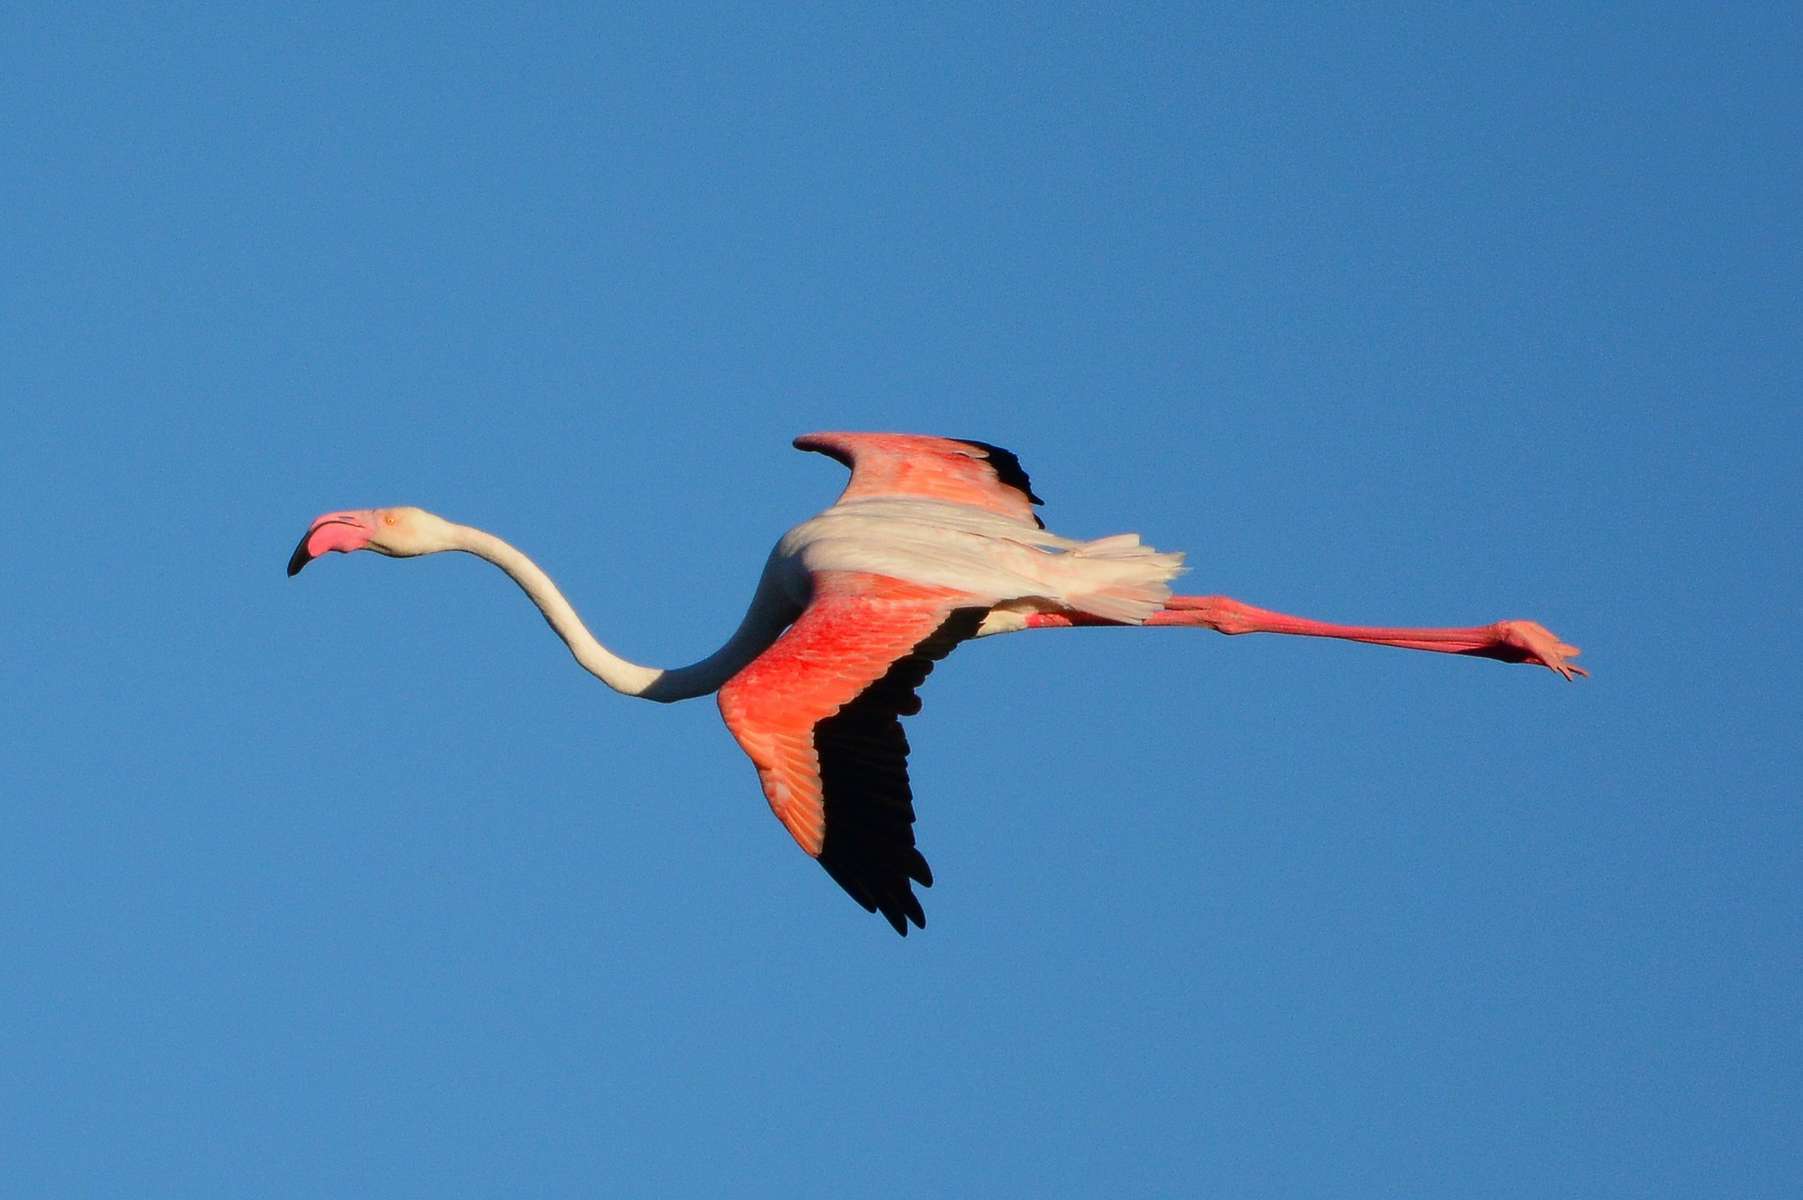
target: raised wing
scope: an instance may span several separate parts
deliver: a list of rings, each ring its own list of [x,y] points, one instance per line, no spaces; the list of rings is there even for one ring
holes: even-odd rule
[[[852,479],[840,498],[841,502],[874,497],[912,497],[967,504],[1044,527],[1032,506],[1044,502],[1032,492],[1030,480],[1014,453],[987,443],[917,435],[827,432],[810,434],[794,439],[795,447],[827,454],[852,469]]]
[[[813,600],[794,625],[719,691],[719,706],[729,730],[754,763],[771,808],[798,843],[867,911],[878,911],[905,937],[908,922],[923,928],[926,919],[911,884],[932,885],[931,871],[915,845],[912,795],[906,770],[909,745],[898,718],[920,711],[915,691],[941,657],[977,631],[987,607],[958,607],[959,594],[872,575],[832,572],[816,576]]]

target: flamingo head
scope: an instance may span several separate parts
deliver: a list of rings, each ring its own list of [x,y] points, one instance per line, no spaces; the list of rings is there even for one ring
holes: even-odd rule
[[[367,549],[390,557],[410,557],[452,549],[450,524],[441,518],[417,508],[406,506],[365,510],[351,510],[327,513],[314,520],[292,554],[287,567],[288,576],[294,576],[310,561],[328,552],[348,552]]]

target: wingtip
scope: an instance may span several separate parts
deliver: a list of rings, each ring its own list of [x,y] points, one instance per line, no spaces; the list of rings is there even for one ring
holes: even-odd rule
[[[898,935],[904,938],[908,937],[910,922],[914,927],[924,930],[926,923],[926,916],[917,898],[910,892],[904,896],[880,906],[881,914]]]

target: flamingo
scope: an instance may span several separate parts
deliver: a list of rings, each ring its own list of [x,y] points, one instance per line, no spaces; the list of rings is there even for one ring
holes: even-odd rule
[[[827,432],[795,438],[795,448],[826,454],[851,469],[850,482],[834,505],[790,530],[774,546],[741,624],[718,650],[690,666],[662,670],[621,659],[598,642],[548,575],[522,552],[493,534],[409,506],[332,512],[314,519],[287,564],[289,577],[324,553],[369,550],[395,558],[462,550],[496,565],[526,593],[581,666],[623,695],[666,703],[716,692],[724,724],[754,765],[768,805],[793,838],[866,912],[880,912],[899,935],[926,922],[914,885],[931,886],[934,875],[916,845],[906,737],[899,718],[919,712],[918,690],[936,663],[965,640],[1026,630],[1094,626],[1168,626],[1210,629],[1225,634],[1271,633],[1331,638],[1544,666],[1568,680],[1588,673],[1569,661],[1580,652],[1531,620],[1508,620],[1467,628],[1407,628],[1340,625],[1278,613],[1222,596],[1174,596],[1168,582],[1182,570],[1182,554],[1158,552],[1131,533],[1081,541],[1049,533],[1033,508],[1042,503],[1015,455],[990,443],[905,434]]]

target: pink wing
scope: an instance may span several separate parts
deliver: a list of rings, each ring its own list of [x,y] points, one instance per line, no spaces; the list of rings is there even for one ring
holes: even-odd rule
[[[932,885],[931,871],[914,844],[912,795],[907,775],[908,743],[898,718],[920,710],[915,691],[941,657],[977,631],[987,607],[960,607],[961,594],[874,575],[833,572],[816,576],[813,600],[795,624],[721,689],[717,701],[729,730],[754,763],[771,808],[798,843],[867,911],[879,911],[905,937],[908,920],[923,928],[926,919],[911,884]]]
[[[1014,453],[986,443],[917,435],[827,432],[804,435],[793,440],[797,448],[825,453],[851,468],[852,478],[839,501],[881,497],[911,497],[966,504],[1044,527],[1031,505],[1043,503],[1032,491],[1030,480]]]

